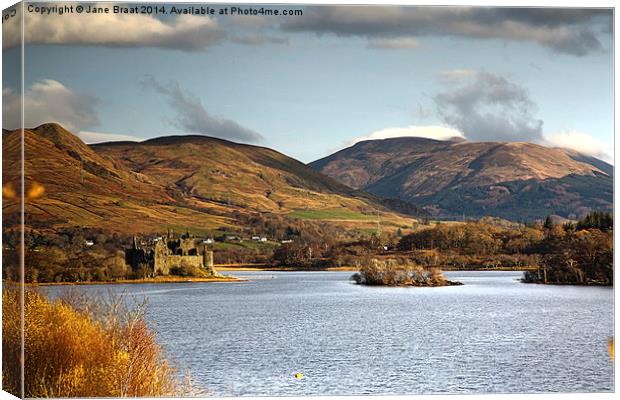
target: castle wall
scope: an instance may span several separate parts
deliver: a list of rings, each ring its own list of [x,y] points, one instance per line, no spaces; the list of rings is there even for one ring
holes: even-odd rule
[[[148,264],[152,269],[153,275],[170,275],[171,269],[186,266],[204,270],[212,275],[216,274],[213,268],[213,251],[205,251],[204,247],[202,252],[196,247],[195,240],[190,238],[182,238],[174,240],[169,240],[165,238],[156,242],[152,250],[139,249],[135,237],[134,239],[133,249],[126,249],[126,262],[131,265],[134,269],[138,268],[140,264]]]
[[[195,244],[193,239],[181,239],[179,245],[179,247],[182,251],[182,255],[189,255],[193,252],[195,256],[196,255],[198,254],[196,249]]]
[[[160,275],[170,275],[170,269],[183,265],[187,265],[199,268],[203,268],[202,260],[202,256],[190,256],[172,255],[168,255],[160,256],[156,255],[154,261],[154,266],[155,274]]]

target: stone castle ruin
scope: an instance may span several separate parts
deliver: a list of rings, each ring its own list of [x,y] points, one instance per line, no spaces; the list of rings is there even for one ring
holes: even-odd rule
[[[204,244],[201,249],[196,244],[198,240],[194,238],[188,233],[176,238],[169,230],[167,235],[159,237],[153,240],[143,248],[134,236],[132,248],[125,250],[125,256],[126,262],[134,270],[146,267],[150,276],[163,275],[168,275],[176,268],[190,267],[191,268],[199,268],[210,275],[216,275],[213,265],[213,252],[208,250]]]

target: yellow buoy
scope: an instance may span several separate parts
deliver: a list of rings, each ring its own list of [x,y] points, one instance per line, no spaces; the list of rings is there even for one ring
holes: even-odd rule
[[[609,340],[608,344],[608,348],[611,360],[613,361],[614,359],[614,339],[612,336]]]
[[[295,378],[299,380],[302,379],[303,375],[300,373],[296,373],[295,376]]]

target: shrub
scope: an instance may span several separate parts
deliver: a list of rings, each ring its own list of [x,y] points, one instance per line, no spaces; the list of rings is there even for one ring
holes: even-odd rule
[[[88,397],[171,396],[178,395],[184,390],[175,377],[174,371],[162,355],[162,350],[156,342],[154,333],[148,327],[143,317],[143,306],[131,311],[124,306],[126,300],[121,296],[111,296],[91,299],[75,294],[53,301],[34,290],[28,289],[25,293],[24,309],[25,319],[24,339],[25,343],[24,385],[26,397]],[[2,295],[3,321],[3,388],[16,395],[20,395],[20,321],[19,290],[5,288]]]
[[[439,269],[435,268],[425,268],[406,260],[398,260],[390,259],[386,260],[368,259],[364,259],[361,263],[359,273],[353,275],[353,279],[359,284],[371,285],[394,286],[406,285],[407,286],[445,286],[459,283],[446,280]]]

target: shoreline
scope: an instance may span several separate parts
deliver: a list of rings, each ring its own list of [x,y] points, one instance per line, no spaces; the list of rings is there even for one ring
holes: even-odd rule
[[[245,282],[248,280],[234,277],[211,277],[207,278],[203,277],[164,277],[160,278],[151,278],[132,280],[102,281],[74,282],[53,282],[31,283],[25,283],[26,286],[50,286],[73,285],[100,285],[123,284],[137,284],[170,283],[198,283],[221,282],[228,282],[232,283],[239,282]]]
[[[139,279],[133,280],[127,279],[112,281],[95,281],[73,282],[53,282],[25,283],[25,286],[50,286],[73,285],[102,285],[125,284],[193,283],[226,282],[232,283],[237,282],[247,282],[249,279],[230,276],[208,277],[189,277],[167,276],[158,276],[160,277]],[[278,267],[267,264],[223,264],[214,266],[216,271],[227,272],[259,272],[263,271],[268,272],[350,272],[354,273],[359,271],[359,267],[351,266],[330,267],[321,269],[306,269],[291,267]],[[528,270],[528,268],[521,269],[503,268],[468,268],[464,269],[441,269],[442,272],[475,271],[511,271],[520,272]],[[590,286],[605,286],[603,285],[587,285]]]
[[[260,271],[270,271],[277,272],[275,271],[286,272],[304,272],[337,271],[347,271],[356,272],[360,269],[352,266],[338,267],[331,267],[320,269],[306,269],[291,267],[280,267],[270,266],[263,264],[245,264],[237,266],[232,265],[220,266],[213,266],[218,271],[234,272],[235,271],[245,272]]]
[[[229,283],[248,282],[247,277],[224,276],[214,277],[180,277],[162,276],[162,277],[128,280],[106,281],[70,282],[56,282],[24,283],[25,286],[61,286],[84,285],[103,285],[126,284],[149,284],[172,283],[207,283],[216,282]],[[263,264],[255,265],[247,264],[236,266],[230,265],[215,267],[218,271],[233,272],[259,272],[263,271],[268,272],[359,272],[358,268],[350,266],[336,267],[331,267],[323,269],[301,269],[281,267],[270,267]],[[546,283],[534,281],[526,281],[523,279],[518,279],[521,283],[541,285],[564,286],[612,287],[614,286],[595,282],[581,283],[566,283],[550,282]],[[443,272],[456,272],[461,271],[465,272],[488,271],[522,272],[524,269],[497,269],[452,269],[440,270]],[[458,283],[454,283],[441,286],[458,286]],[[405,286],[418,286],[416,285],[402,285]],[[9,282],[3,281],[4,284]]]
[[[377,284],[359,283],[355,284],[361,286],[376,287],[397,287],[402,288],[400,287],[411,288],[433,288],[440,287],[461,286],[465,285],[459,281],[454,281],[446,280],[444,283],[435,285],[419,284],[415,284],[411,283],[411,284],[406,283],[390,285],[391,284]]]
[[[265,264],[225,264],[227,265],[215,266],[214,268],[219,271],[242,271],[246,272],[253,271],[271,271],[294,272],[331,271],[343,271],[358,272],[360,267],[350,266],[331,267],[312,269],[306,269],[291,267],[276,267]],[[531,267],[511,268],[507,267],[487,268],[447,268],[437,267],[443,272],[476,271],[484,272],[485,271],[494,271],[521,272],[535,270],[535,268]]]
[[[607,287],[612,288],[614,287],[613,283],[609,284],[602,283],[598,282],[586,282],[582,283],[568,282],[549,282],[545,283],[540,281],[528,281],[520,278],[519,282],[526,284],[544,285],[561,286],[568,286],[591,287]]]

